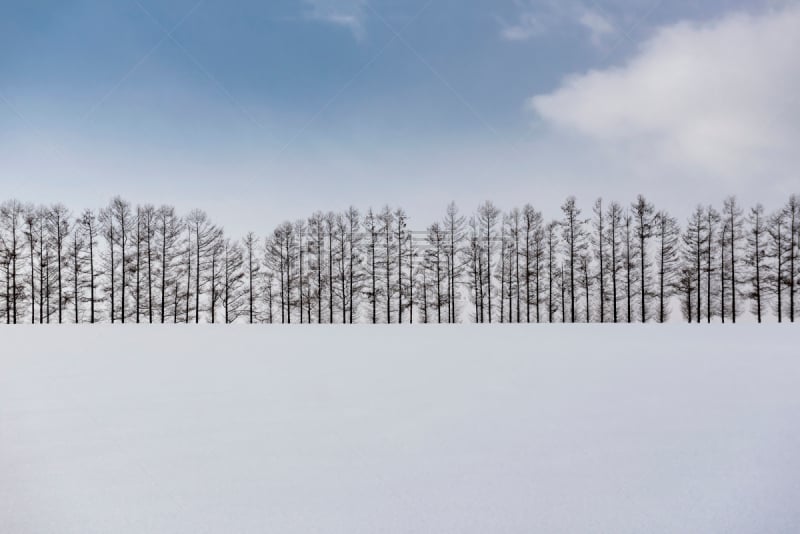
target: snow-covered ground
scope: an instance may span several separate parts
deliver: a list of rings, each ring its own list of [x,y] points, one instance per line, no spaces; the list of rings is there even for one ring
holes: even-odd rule
[[[0,528],[1,534],[182,533],[649,533],[800,533],[800,331],[794,326],[504,326],[464,327],[110,327],[21,327],[0,329]]]

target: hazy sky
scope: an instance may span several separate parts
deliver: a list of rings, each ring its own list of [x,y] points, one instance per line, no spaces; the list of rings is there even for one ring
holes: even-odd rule
[[[98,207],[117,193],[137,202],[172,203],[183,209],[202,206],[218,222],[236,233],[250,228],[264,233],[282,219],[305,216],[316,210],[403,204],[412,216],[412,226],[424,227],[455,199],[466,212],[487,198],[504,208],[530,201],[552,216],[565,196],[574,192],[587,212],[596,195],[628,201],[640,192],[682,217],[697,202],[718,202],[729,193],[774,207],[791,192],[800,192],[800,3],[790,1],[602,0],[238,0],[28,0],[0,4],[0,197],[46,202],[61,200],[73,208]]]

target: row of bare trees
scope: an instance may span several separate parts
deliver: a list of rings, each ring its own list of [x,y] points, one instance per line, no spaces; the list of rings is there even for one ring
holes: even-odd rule
[[[783,206],[769,214],[760,204],[745,210],[733,196],[726,199],[720,208],[698,205],[684,225],[640,195],[630,206],[598,199],[586,214],[572,196],[563,203],[559,219],[547,220],[531,204],[504,213],[488,201],[467,217],[452,203],[441,218],[421,232],[409,230],[408,215],[401,209],[315,213],[308,218],[281,224],[264,239],[251,232],[242,239],[229,238],[203,211],[195,210],[181,217],[172,206],[133,205],[117,196],[105,208],[73,214],[65,205],[35,206],[12,200],[0,204],[0,318],[7,323],[117,322],[150,323],[248,322],[291,323],[454,323],[466,320],[478,322],[666,322],[676,304],[687,322],[734,322],[745,313],[760,322],[768,319],[794,322],[800,302],[800,198],[793,194]]]

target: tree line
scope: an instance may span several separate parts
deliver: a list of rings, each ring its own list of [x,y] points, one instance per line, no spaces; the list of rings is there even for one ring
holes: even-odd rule
[[[800,197],[791,195],[785,205],[769,214],[760,203],[745,210],[734,197],[727,197],[720,208],[698,205],[684,224],[640,195],[630,205],[598,199],[586,213],[571,196],[561,205],[561,217],[548,221],[531,204],[503,212],[490,202],[482,203],[475,212],[464,216],[452,202],[439,220],[422,231],[410,231],[408,216],[402,208],[359,211],[354,206],[341,213],[318,212],[305,219],[282,223],[264,238],[251,232],[239,240],[229,236],[200,209],[181,216],[172,206],[134,205],[117,196],[101,209],[72,213],[65,205],[35,206],[11,199],[0,204],[0,320],[6,323],[234,323],[427,323],[636,322],[666,322],[676,306],[686,322],[734,322],[746,312],[760,322],[766,319],[795,322],[800,282]]]

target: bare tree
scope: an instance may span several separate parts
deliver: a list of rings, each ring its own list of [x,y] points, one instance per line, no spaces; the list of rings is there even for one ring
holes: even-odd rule
[[[328,275],[328,297],[329,319],[329,323],[334,323],[334,279],[333,275],[334,257],[334,251],[333,240],[334,228],[336,220],[336,215],[332,212],[328,212],[325,216],[325,224],[327,236],[328,262],[327,261]]]
[[[187,220],[184,221],[184,229],[186,233],[185,238],[185,246],[182,251],[182,260],[184,264],[183,270],[186,276],[185,280],[186,284],[184,311],[184,323],[188,324],[190,322],[191,306],[193,293],[192,292],[193,272],[192,267],[195,247],[195,243],[193,237],[194,233],[192,224]]]
[[[768,223],[764,208],[760,203],[750,210],[748,217],[747,247],[746,262],[749,268],[749,274],[748,281],[751,289],[749,296],[753,301],[753,311],[758,322],[762,323],[763,312],[767,299],[767,294],[764,288],[765,281],[770,275],[770,267],[767,258]]]
[[[505,311],[504,306],[507,297],[510,301],[511,295],[510,288],[507,292],[506,283],[508,279],[506,275],[506,269],[510,262],[507,262],[510,245],[506,232],[507,224],[507,216],[503,216],[501,222],[499,239],[500,249],[499,254],[500,260],[499,271],[496,272],[495,277],[499,284],[499,302],[500,306],[499,315],[499,319],[501,323],[505,322]]]
[[[349,276],[348,271],[349,260],[348,262],[348,225],[344,215],[338,214],[336,220],[336,228],[334,242],[337,249],[337,260],[336,268],[338,293],[341,315],[341,324],[347,324],[348,310],[352,304],[349,300],[348,283]]]
[[[785,226],[784,230],[785,240],[785,250],[783,254],[786,259],[786,273],[782,283],[787,286],[788,294],[788,310],[790,323],[795,321],[796,297],[800,263],[798,259],[798,248],[800,237],[800,198],[796,195],[791,195],[787,203],[782,210],[782,221]]]
[[[372,324],[377,323],[377,307],[379,295],[378,279],[379,275],[378,268],[378,223],[377,218],[370,208],[365,215],[363,224],[367,239],[367,259],[366,263],[367,267],[367,274],[369,281],[366,293],[367,300],[371,310],[370,316]]]
[[[423,260],[417,268],[418,272],[417,282],[418,286],[418,293],[422,294],[420,309],[422,316],[422,321],[425,325],[430,322],[429,313],[430,307],[429,296],[432,291],[430,284],[432,279],[431,274],[433,269],[431,261],[431,250],[426,248],[423,254]]]
[[[47,212],[48,228],[49,236],[53,244],[54,252],[56,257],[57,295],[58,322],[63,323],[63,307],[65,300],[63,286],[64,250],[67,237],[70,232],[70,219],[69,212],[65,206],[61,204],[55,204]]]
[[[22,263],[25,251],[23,229],[25,213],[25,208],[22,203],[16,200],[9,200],[0,205],[0,247],[6,272],[6,321],[17,325],[18,319],[18,309],[24,297],[23,285],[19,280],[18,264]]]
[[[668,321],[671,298],[679,297],[683,314],[688,322],[736,321],[751,301],[753,317],[761,323],[771,307],[778,321],[795,320],[800,280],[800,200],[794,195],[769,218],[760,204],[749,210],[747,218],[735,197],[726,197],[719,212],[712,206],[698,206],[681,231],[677,221],[639,196],[627,212],[616,202],[595,201],[591,221],[583,219],[573,196],[563,203],[561,220],[544,224],[541,214],[529,205],[503,213],[489,202],[480,205],[468,222],[451,203],[442,221],[428,226],[425,233],[410,230],[404,210],[385,207],[378,215],[370,210],[362,217],[354,206],[339,214],[318,212],[297,222],[280,224],[261,245],[252,231],[242,240],[233,240],[197,209],[182,220],[172,207],[143,205],[133,210],[128,202],[116,196],[97,216],[89,209],[74,221],[62,204],[40,209],[11,200],[0,205],[0,317],[7,322],[96,321],[146,321],[200,322],[275,321],[280,308],[280,322],[344,322],[413,322],[418,311],[421,322],[458,323],[461,294],[469,296],[475,322]]]
[[[245,288],[244,257],[244,252],[241,245],[228,238],[224,240],[223,275],[222,298],[225,324],[232,323],[249,311],[245,309],[246,297],[249,298],[252,293],[248,294]]]
[[[37,209],[32,206],[27,206],[25,210],[24,220],[25,232],[25,236],[28,246],[28,255],[30,263],[29,282],[30,302],[31,324],[36,323],[36,274],[37,248],[43,237],[38,231],[40,227],[41,215],[41,210]],[[41,264],[41,258],[38,263]]]
[[[712,303],[718,297],[718,293],[713,283],[713,274],[715,270],[716,258],[719,251],[718,242],[716,239],[716,233],[720,220],[720,215],[712,206],[708,206],[705,211],[706,228],[707,234],[705,241],[705,262],[704,271],[706,275],[706,320],[710,323],[714,314]]]
[[[447,234],[447,242],[446,253],[447,261],[448,323],[456,323],[458,319],[458,308],[457,304],[459,299],[458,287],[464,272],[464,263],[461,259],[461,255],[464,239],[465,218],[459,214],[459,210],[455,203],[451,202],[448,206],[442,227]]]
[[[99,232],[98,223],[95,215],[92,210],[86,209],[83,213],[77,223],[81,226],[87,252],[86,262],[88,270],[89,304],[89,322],[94,324],[97,320],[96,306],[99,299],[98,293],[99,287],[98,280],[99,274],[96,268],[96,260],[97,238]]]
[[[508,267],[514,272],[509,278],[513,280],[512,290],[513,292],[513,301],[516,323],[521,322],[522,283],[520,276],[520,266],[522,255],[520,246],[522,231],[522,214],[518,208],[513,208],[509,215],[509,236],[513,250],[511,257],[512,261]]]
[[[697,322],[701,322],[702,296],[701,284],[702,274],[702,265],[704,254],[705,242],[708,238],[707,224],[704,215],[704,208],[698,205],[690,217],[683,236],[684,248],[684,264],[691,274],[693,283],[685,285],[690,295],[693,288],[695,297],[694,316]],[[689,322],[692,322],[692,306],[689,302]]]
[[[611,284],[611,289],[612,319],[615,324],[619,321],[619,310],[618,308],[620,299],[619,290],[621,283],[619,279],[625,265],[622,254],[623,248],[623,211],[621,206],[617,202],[612,202],[607,211],[607,229],[604,238],[609,256],[608,266],[610,270]]]
[[[642,195],[638,195],[636,202],[632,206],[632,213],[634,217],[636,238],[636,255],[639,261],[640,315],[640,321],[644,323],[648,320],[647,306],[647,302],[651,292],[649,281],[649,272],[651,264],[649,257],[648,246],[649,239],[652,237],[652,231],[653,219],[655,211],[654,206],[650,203]]]
[[[270,324],[274,324],[274,317],[273,313],[274,307],[274,298],[275,294],[274,289],[275,284],[274,275],[274,271],[266,270],[263,277],[264,285],[261,293],[264,298],[267,312],[266,315],[266,321]]]
[[[195,323],[200,323],[201,297],[208,281],[214,280],[214,276],[206,272],[211,265],[212,260],[219,259],[214,256],[219,254],[219,242],[222,232],[210,222],[206,213],[200,210],[192,210],[187,217],[187,224],[191,232],[194,251],[195,279],[194,295],[195,299],[194,309],[195,313]],[[214,299],[215,295],[213,290],[209,298],[212,310],[215,303]]]
[[[628,212],[623,215],[622,224],[624,255],[625,285],[626,307],[626,319],[627,323],[632,323],[634,288],[637,272],[636,257],[637,249],[635,243],[633,216]]]
[[[579,281],[583,292],[585,321],[587,323],[591,322],[591,295],[590,291],[592,283],[593,275],[591,271],[591,258],[587,251],[583,251],[578,258],[578,263]]]
[[[304,271],[306,256],[305,258],[306,240],[306,228],[304,220],[297,220],[294,224],[294,233],[296,237],[297,272],[299,308],[299,315],[300,323],[303,324],[305,320],[304,312],[306,304],[310,304],[306,294],[307,292],[307,277],[308,273]]]
[[[695,290],[694,284],[696,279],[692,266],[684,262],[680,267],[677,277],[676,284],[676,292],[681,296],[681,310],[688,323],[692,323],[692,315],[694,302],[693,297]]]
[[[141,306],[141,284],[142,262],[142,245],[143,241],[142,228],[142,207],[137,205],[135,217],[135,236],[134,240],[135,246],[135,265],[133,269],[135,276],[135,322],[140,324]]]
[[[115,292],[116,288],[115,279],[117,264],[115,255],[116,241],[116,234],[113,216],[110,208],[106,208],[100,211],[99,222],[102,229],[102,234],[106,242],[106,254],[104,258],[105,267],[104,271],[107,273],[109,280],[107,288],[108,292],[109,314],[109,318],[112,324],[116,321],[116,305]]]
[[[469,286],[472,300],[475,308],[474,313],[475,322],[482,323],[485,321],[484,310],[484,261],[483,257],[484,249],[482,245],[481,235],[479,227],[479,223],[476,217],[472,217],[469,221],[469,228],[468,245],[466,251],[470,273]]]
[[[173,207],[162,205],[155,213],[155,223],[150,225],[154,227],[154,246],[148,246],[149,250],[157,247],[158,253],[151,253],[152,257],[148,261],[148,265],[152,264],[154,257],[159,263],[156,269],[156,274],[160,275],[159,292],[160,297],[159,310],[159,318],[161,323],[166,322],[167,310],[167,304],[170,288],[172,288],[173,321],[177,321],[177,313],[179,294],[179,280],[178,271],[181,260],[181,236],[184,225],[182,220],[177,216]]]
[[[486,270],[485,285],[485,291],[488,301],[488,308],[487,312],[488,322],[492,323],[492,275],[491,271],[495,249],[495,228],[500,212],[498,208],[488,200],[480,206],[478,210],[479,219],[485,251],[484,253]]]
[[[561,274],[558,255],[559,240],[557,231],[560,224],[556,221],[551,221],[545,228],[547,274],[548,284],[548,322],[554,323],[554,313],[558,310],[557,302],[554,298],[554,288],[560,281]],[[562,307],[562,319],[564,318]],[[562,306],[564,304],[562,298]]]
[[[316,284],[313,292],[313,296],[316,300],[317,323],[323,323],[323,294],[324,282],[326,278],[325,257],[325,216],[320,212],[316,212],[309,218],[308,222],[309,234],[310,238],[309,249],[312,259],[310,265],[316,275]]]
[[[147,308],[147,315],[149,324],[154,322],[154,291],[155,277],[159,273],[155,270],[159,267],[154,265],[158,259],[159,253],[155,243],[160,215],[154,206],[148,204],[139,209],[139,213],[140,241],[144,248],[143,258],[146,264]],[[139,270],[141,270],[141,262],[139,262]]]
[[[669,316],[669,299],[674,293],[674,289],[678,281],[678,274],[676,270],[679,263],[680,230],[677,219],[668,215],[665,211],[658,211],[653,220],[653,234],[657,244],[657,268],[658,304],[657,321],[664,324]]]
[[[729,281],[731,311],[730,315],[732,322],[736,323],[736,318],[740,315],[741,309],[737,307],[737,298],[741,298],[743,294],[740,286],[742,279],[740,266],[741,260],[741,251],[744,239],[744,226],[743,211],[735,197],[731,196],[725,199],[722,216],[726,230],[723,237],[723,245],[728,249],[728,256],[725,260],[729,267],[729,276],[721,281],[724,284]],[[725,315],[723,312],[723,323]]]
[[[351,206],[347,211],[345,216],[348,234],[348,282],[349,302],[350,302],[348,319],[351,325],[358,319],[358,310],[360,302],[360,296],[363,291],[363,282],[364,278],[363,267],[363,235],[360,230],[361,227],[360,222],[361,216],[359,212],[356,208]]]
[[[281,310],[281,323],[291,323],[293,293],[292,286],[295,275],[295,256],[297,249],[295,243],[294,228],[291,223],[286,222],[276,228],[267,243],[265,261],[266,268],[274,277],[278,286],[278,297]]]
[[[540,323],[540,300],[542,293],[542,283],[543,263],[545,255],[545,236],[542,215],[529,204],[526,204],[523,209],[524,243],[524,270],[526,314],[526,322],[530,323],[532,319],[531,314],[531,307],[533,304],[535,311],[535,321]]]
[[[407,273],[408,277],[407,283],[408,295],[409,324],[414,323],[414,314],[415,300],[414,288],[416,284],[415,279],[416,274],[415,270],[418,256],[419,254],[413,233],[410,232],[405,235],[407,243],[406,248]],[[448,302],[450,293],[448,290]],[[448,323],[450,316],[448,313]]]
[[[445,250],[446,238],[439,223],[434,223],[427,229],[427,243],[426,266],[428,270],[430,280],[424,289],[426,292],[426,301],[429,305],[429,299],[427,293],[430,289],[431,293],[430,298],[435,298],[434,305],[436,312],[436,321],[442,324],[442,309],[445,299],[442,290],[442,282],[445,275],[445,259],[446,255]]]
[[[82,233],[82,229],[79,219],[70,231],[72,235],[68,245],[68,251],[67,256],[71,269],[68,275],[73,287],[72,293],[69,297],[72,301],[74,313],[74,323],[80,323],[80,304],[82,300],[82,287],[85,276],[83,270],[84,261],[83,257],[84,239]]]
[[[594,234],[592,240],[592,244],[595,250],[595,258],[598,264],[599,302],[599,322],[604,323],[606,316],[606,311],[605,307],[606,301],[606,272],[605,268],[606,262],[606,255],[604,249],[606,228],[605,221],[605,215],[602,198],[598,198],[595,203],[594,208]]]
[[[208,246],[208,267],[206,270],[206,280],[205,284],[208,288],[209,295],[208,302],[208,308],[210,316],[210,321],[212,324],[216,323],[216,309],[218,305],[222,300],[224,293],[224,276],[225,242],[222,236],[221,232],[215,232]]]
[[[395,261],[394,256],[394,233],[393,228],[395,220],[394,215],[387,205],[378,216],[382,246],[381,250],[380,263],[383,268],[383,275],[385,305],[386,319],[387,324],[392,323],[392,310],[391,303],[396,287],[393,281],[393,269]]]
[[[131,211],[130,204],[119,197],[115,197],[106,208],[101,211],[100,219],[108,249],[106,260],[107,264],[105,271],[109,274],[110,306],[111,321],[114,322],[117,318],[124,323],[127,315],[126,308],[126,303],[128,295],[128,273],[131,269],[131,257],[128,251],[135,221]],[[116,307],[116,297],[119,297],[119,308]],[[120,282],[120,288],[116,287],[117,278]]]
[[[254,232],[249,232],[243,240],[247,274],[247,286],[246,288],[247,312],[248,321],[251,325],[255,322],[256,310],[255,306],[257,301],[257,281],[260,271],[259,262],[256,261],[256,247],[257,240]]]
[[[397,297],[398,323],[403,323],[403,312],[406,305],[403,300],[405,283],[403,275],[403,268],[406,257],[406,252],[405,247],[408,243],[407,238],[407,216],[405,212],[402,208],[397,208],[394,213],[394,217],[396,222],[394,239],[397,250],[396,253],[397,277]]]
[[[581,211],[577,206],[575,196],[570,196],[561,207],[563,213],[562,228],[562,236],[565,249],[564,252],[566,257],[568,272],[568,282],[570,301],[570,322],[576,322],[576,282],[575,273],[578,259],[586,248],[586,233],[580,215]]]
[[[567,323],[567,306],[566,302],[567,282],[565,271],[564,261],[561,261],[560,271],[557,275],[557,283],[560,290],[561,297],[561,301],[560,305],[561,313],[562,323]]]

